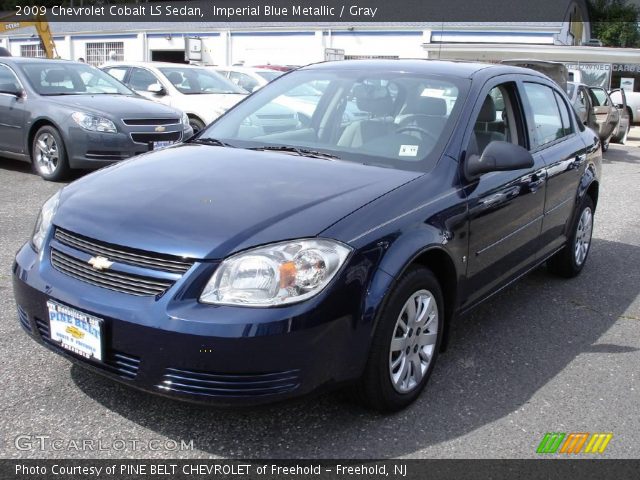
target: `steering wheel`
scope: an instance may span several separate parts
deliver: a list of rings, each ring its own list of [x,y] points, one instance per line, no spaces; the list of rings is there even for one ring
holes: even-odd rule
[[[402,126],[396,129],[395,133],[399,134],[404,132],[413,131],[417,132],[426,136],[435,142],[439,140],[437,136],[431,132],[418,126],[412,125],[405,125],[407,126]]]

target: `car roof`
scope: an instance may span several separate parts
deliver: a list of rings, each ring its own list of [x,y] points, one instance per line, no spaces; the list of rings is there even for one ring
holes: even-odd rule
[[[4,62],[17,64],[26,63],[40,63],[44,64],[48,63],[65,64],[79,64],[80,62],[70,60],[54,59],[37,58],[29,57],[19,57],[11,56],[9,57],[3,57],[0,59]],[[91,65],[85,64],[89,66]]]
[[[491,64],[476,62],[465,62],[422,59],[392,59],[390,60],[346,60],[322,62],[299,68],[298,70],[309,70],[313,69],[324,70],[365,70],[378,71],[382,70],[397,71],[404,71],[410,73],[442,75],[449,75],[464,78],[471,78],[480,72],[491,72],[495,74],[507,74],[511,73],[535,75],[540,77],[547,78],[534,70],[519,67],[500,64]]]

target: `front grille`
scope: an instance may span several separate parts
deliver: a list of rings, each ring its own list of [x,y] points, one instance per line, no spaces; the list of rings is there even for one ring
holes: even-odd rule
[[[30,332],[33,330],[32,329],[27,312],[19,305],[17,307],[19,321],[22,326],[26,331]]]
[[[141,250],[118,246],[84,237],[56,227],[54,238],[61,243],[89,254],[100,256],[126,264],[166,272],[183,274],[190,269],[194,261],[171,255],[163,255]]]
[[[160,142],[171,141],[176,142],[180,140],[181,136],[181,132],[168,132],[166,133],[131,133],[131,137],[134,142],[139,143],[148,144],[154,142]]]
[[[170,280],[160,279],[152,277],[145,277],[122,272],[96,270],[89,263],[66,254],[54,248],[51,248],[51,262],[54,268],[61,272],[84,282],[112,290],[133,295],[142,296],[157,296],[163,294],[174,282]]]
[[[124,119],[122,120],[125,125],[132,126],[147,126],[168,125],[172,125],[181,123],[179,118],[155,118],[153,119]]]
[[[140,358],[135,356],[124,353],[116,350],[111,349],[105,352],[103,362],[91,362],[91,364],[109,372],[128,379],[134,379],[137,375],[140,363]],[[35,320],[40,335],[45,343],[57,348],[61,348],[59,344],[51,339],[50,334],[49,322],[36,317]],[[62,350],[66,353],[79,359],[86,360],[85,358],[66,350]]]
[[[162,390],[193,395],[227,397],[242,397],[271,395],[289,392],[296,389],[300,385],[299,370],[292,370],[273,373],[251,374],[218,374],[192,371],[175,368],[167,368],[160,384],[156,386]]]

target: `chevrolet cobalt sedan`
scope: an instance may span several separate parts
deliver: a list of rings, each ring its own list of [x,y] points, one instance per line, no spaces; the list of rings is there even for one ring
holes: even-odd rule
[[[19,322],[32,339],[80,365],[140,389],[185,400],[233,406],[268,402],[347,385],[370,407],[384,411],[399,410],[414,401],[425,387],[454,319],[544,262],[552,272],[568,278],[579,274],[587,262],[599,189],[601,154],[598,136],[579,122],[564,93],[545,76],[519,67],[419,61],[348,61],[311,65],[287,74],[264,87],[187,142],[103,169],[66,186],[44,204],[31,238],[18,253],[12,272]],[[309,123],[271,134],[247,120],[292,90],[308,84],[324,85]],[[350,101],[364,114],[345,124],[342,113]]]
[[[139,96],[104,72],[85,64],[68,61],[11,57],[0,59],[0,156],[31,162],[35,171],[45,179],[55,181],[64,179],[72,168],[95,169],[155,149],[163,148],[187,138],[193,134],[188,117],[180,111],[170,107],[156,104]]]

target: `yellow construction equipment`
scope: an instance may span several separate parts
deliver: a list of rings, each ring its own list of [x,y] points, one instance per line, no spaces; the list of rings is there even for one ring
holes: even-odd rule
[[[58,58],[58,56],[55,43],[51,32],[49,23],[43,15],[36,15],[30,20],[26,21],[16,18],[15,14],[3,17],[0,17],[0,35],[20,29],[28,27],[34,27],[39,37],[47,58]]]

